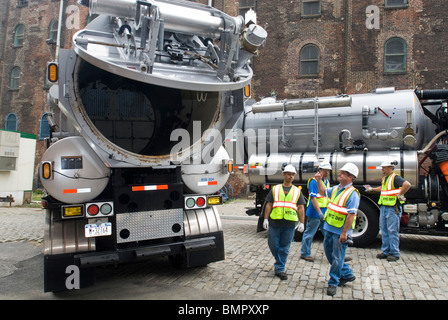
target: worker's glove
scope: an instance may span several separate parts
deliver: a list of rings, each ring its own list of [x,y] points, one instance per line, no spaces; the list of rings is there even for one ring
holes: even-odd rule
[[[373,188],[369,185],[364,185],[365,190],[366,192],[370,192],[372,189]]]
[[[304,224],[299,221],[296,227],[296,230],[301,233],[304,231]]]
[[[318,213],[320,221],[322,221],[323,223],[324,219],[324,214],[321,212]]]
[[[268,219],[264,219],[263,223],[263,227],[266,231],[267,229],[268,231],[269,223]]]
[[[397,197],[399,201],[406,201],[406,199],[404,195],[398,195]]]

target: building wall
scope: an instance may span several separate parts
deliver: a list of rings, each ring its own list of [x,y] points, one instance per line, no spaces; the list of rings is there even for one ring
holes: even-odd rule
[[[321,0],[321,15],[310,18],[301,15],[303,1],[292,1],[280,0],[274,3],[265,1],[257,1],[257,12],[260,25],[267,24],[268,38],[266,45],[255,62],[255,72],[254,91],[257,98],[275,95],[280,99],[303,97],[325,96],[343,93],[353,94],[369,92],[375,88],[392,86],[398,89],[408,89],[418,86],[424,88],[448,88],[448,55],[444,54],[448,44],[447,16],[448,8],[444,0],[425,1],[421,0],[408,0],[408,7],[396,9],[386,9],[384,0]],[[390,74],[384,72],[384,44],[392,37],[402,38],[407,44],[405,73]],[[299,54],[302,47],[310,43],[315,44],[321,51],[319,75],[310,77],[300,76],[299,63]],[[368,28],[366,22],[370,21],[372,11],[365,10],[372,5],[378,9],[377,13],[379,28]]]
[[[56,59],[56,43],[46,41],[49,37],[51,20],[58,19],[60,8],[60,1],[50,0],[29,0],[25,6],[18,7],[18,0],[2,0],[0,6],[0,18],[2,22],[0,26],[0,128],[4,129],[6,117],[9,113],[15,113],[18,119],[17,130],[23,132],[39,135],[41,117],[48,111],[47,100],[48,87],[45,83],[47,63]],[[70,48],[72,35],[80,28],[85,26],[88,10],[78,5],[76,0],[64,0],[64,15],[62,20],[61,47]],[[21,71],[20,87],[16,89],[10,89],[11,70],[15,67],[20,67]],[[25,28],[25,35],[22,46],[14,46],[15,29],[18,24],[23,24]],[[37,139],[35,169],[46,148],[44,141]]]

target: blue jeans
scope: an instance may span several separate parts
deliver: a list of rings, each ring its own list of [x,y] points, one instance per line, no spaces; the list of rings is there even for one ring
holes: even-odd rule
[[[399,243],[399,236],[400,222],[402,211],[401,205],[399,206],[400,214],[396,214],[395,206],[386,206],[382,205],[380,208],[380,214],[379,225],[382,237],[382,244],[381,248],[382,252],[386,255],[392,255],[400,258]]]
[[[295,227],[277,227],[269,226],[268,233],[268,245],[275,260],[274,266],[275,268],[275,273],[284,272],[285,270],[285,266],[289,252],[289,249],[293,239]]]
[[[324,235],[324,248],[326,256],[328,260],[331,265],[330,270],[330,278],[328,282],[328,286],[338,286],[341,278],[350,278],[354,276],[354,275],[348,264],[345,263],[345,257],[346,251],[348,244],[339,243],[339,236],[341,235],[332,232],[326,231]]]
[[[311,244],[314,237],[319,227],[320,227],[322,233],[324,234],[323,226],[323,222],[321,222],[319,218],[313,218],[307,217],[306,226],[305,230],[302,237],[301,256],[302,257],[307,257],[311,255]]]

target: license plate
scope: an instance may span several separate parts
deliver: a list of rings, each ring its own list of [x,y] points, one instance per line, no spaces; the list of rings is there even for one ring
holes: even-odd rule
[[[109,223],[103,223],[99,225],[95,224],[89,224],[85,225],[85,237],[89,238],[90,237],[107,236],[112,234],[112,223],[108,222]]]

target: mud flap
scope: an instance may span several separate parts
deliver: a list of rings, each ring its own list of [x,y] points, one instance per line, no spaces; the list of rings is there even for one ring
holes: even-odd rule
[[[84,288],[95,284],[95,267],[81,268],[76,265],[74,257],[72,254],[62,254],[60,255],[48,255],[44,256],[44,292],[56,292]]]
[[[186,266],[189,267],[203,266],[209,263],[223,260],[225,259],[224,248],[224,241],[223,232],[221,231],[205,235],[209,238],[205,241],[200,241],[200,237],[198,240],[197,245],[191,244],[185,247],[186,255]]]

